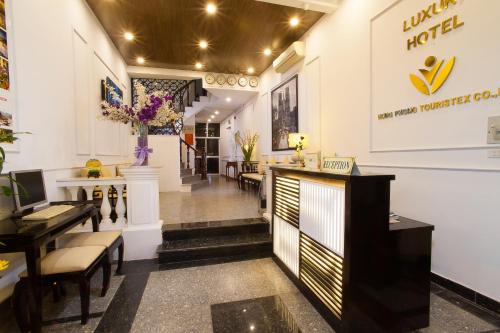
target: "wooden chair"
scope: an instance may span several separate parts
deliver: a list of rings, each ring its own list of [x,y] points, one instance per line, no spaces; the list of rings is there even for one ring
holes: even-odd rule
[[[57,240],[62,244],[61,248],[67,248],[87,246],[102,246],[106,247],[107,257],[110,264],[113,262],[113,254],[117,248],[118,250],[118,264],[116,272],[117,274],[121,274],[122,265],[123,263],[124,247],[124,243],[121,231],[102,231],[98,232],[93,232],[71,233],[65,234]]]
[[[48,286],[52,286],[56,283],[64,281],[76,282],[79,286],[81,306],[81,324],[85,325],[89,319],[90,296],[90,280],[100,266],[103,268],[103,284],[101,293],[101,297],[105,296],[110,284],[109,274],[111,267],[107,258],[106,248],[102,246],[89,246],[85,247],[79,247],[58,249],[48,253],[41,261],[41,266],[42,284]],[[17,323],[22,332],[28,332],[30,328],[29,309],[30,302],[29,285],[28,277],[26,271],[20,275],[20,280],[16,285],[12,297],[12,302]]]

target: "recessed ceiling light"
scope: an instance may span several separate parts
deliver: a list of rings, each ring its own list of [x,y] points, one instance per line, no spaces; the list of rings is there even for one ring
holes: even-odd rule
[[[208,42],[205,40],[201,40],[199,43],[199,47],[202,49],[207,49],[208,45]]]
[[[124,38],[129,41],[132,41],[134,39],[134,35],[130,32],[125,32],[124,34]]]
[[[229,97],[227,97],[226,100],[226,102],[231,102],[231,98]]]
[[[202,69],[203,68],[203,64],[199,62],[198,61],[195,65],[196,69]]]
[[[299,18],[298,17],[294,17],[290,19],[290,24],[292,27],[296,27],[300,22]]]
[[[214,113],[217,115],[219,114],[219,111],[217,110],[216,109]]]
[[[248,75],[249,74],[253,74],[255,71],[253,67],[249,67],[247,70]]]
[[[145,59],[142,57],[138,57],[137,59],[137,63],[142,64],[146,63],[145,62]]]
[[[211,115],[211,118],[214,119],[216,117],[213,115]]]
[[[206,121],[210,122],[213,120],[209,119]]]
[[[263,55],[269,56],[273,53],[272,52],[270,48],[266,48],[263,53],[265,54]]]
[[[213,14],[217,11],[217,7],[212,3],[208,3],[206,7],[206,9],[207,13],[212,14]]]

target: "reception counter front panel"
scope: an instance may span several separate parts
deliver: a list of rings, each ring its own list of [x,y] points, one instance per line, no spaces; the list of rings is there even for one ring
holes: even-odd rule
[[[280,265],[338,332],[405,332],[429,326],[430,260],[432,226],[411,220],[405,220],[398,225],[389,225],[390,183],[395,177],[391,175],[346,176],[299,168],[271,167],[273,174],[273,224],[274,252]]]

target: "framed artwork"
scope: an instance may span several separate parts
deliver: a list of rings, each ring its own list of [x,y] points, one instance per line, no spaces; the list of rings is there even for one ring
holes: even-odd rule
[[[288,146],[288,133],[299,133],[298,114],[298,75],[295,75],[282,83],[271,92],[272,124],[272,151],[294,150]]]
[[[0,0],[0,132],[3,134],[10,134],[18,131],[18,124],[16,103],[15,74],[13,37],[12,20],[12,14],[11,1],[4,0]],[[3,148],[8,152],[19,152],[19,145],[17,141],[13,143],[4,143]]]
[[[119,86],[113,81],[108,77],[106,77],[106,80],[101,80],[101,91],[102,99],[106,101],[111,104],[120,104],[120,106],[123,102],[123,92]]]

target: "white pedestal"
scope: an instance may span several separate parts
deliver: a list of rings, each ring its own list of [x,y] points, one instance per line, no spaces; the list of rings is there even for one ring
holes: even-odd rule
[[[123,235],[125,247],[124,259],[128,261],[132,260],[147,259],[155,258],[157,255],[156,251],[158,246],[162,243],[162,227],[163,223],[159,218],[159,181],[160,167],[128,167],[120,170],[126,180],[127,190],[127,226],[123,230]]]

